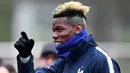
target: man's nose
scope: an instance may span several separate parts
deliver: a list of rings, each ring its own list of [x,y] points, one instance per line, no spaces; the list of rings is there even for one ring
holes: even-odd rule
[[[57,35],[55,31],[52,36],[54,40],[55,39],[58,37],[58,33]]]

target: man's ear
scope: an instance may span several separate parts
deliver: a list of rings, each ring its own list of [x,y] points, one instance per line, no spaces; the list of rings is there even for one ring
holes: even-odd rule
[[[76,34],[79,34],[82,30],[83,29],[82,25],[79,24],[75,26]]]

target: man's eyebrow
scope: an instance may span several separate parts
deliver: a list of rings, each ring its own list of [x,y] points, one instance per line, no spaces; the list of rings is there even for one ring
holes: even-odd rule
[[[53,27],[52,30],[59,28],[63,28],[60,26],[55,26],[57,27]]]
[[[54,28],[61,28],[61,26],[57,26]]]

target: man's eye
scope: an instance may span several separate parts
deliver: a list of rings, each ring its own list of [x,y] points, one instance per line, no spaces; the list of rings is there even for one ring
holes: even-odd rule
[[[60,32],[64,30],[61,28],[57,30],[59,31],[57,32]]]

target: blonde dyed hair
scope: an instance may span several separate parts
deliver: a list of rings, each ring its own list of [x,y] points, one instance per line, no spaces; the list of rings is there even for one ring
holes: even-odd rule
[[[71,2],[66,2],[63,4],[61,4],[54,10],[53,15],[57,15],[62,13],[67,10],[73,10],[78,11],[82,11],[82,12],[85,17],[88,12],[89,12],[90,8],[90,7],[83,5],[82,4],[82,3],[75,1],[69,1]]]

